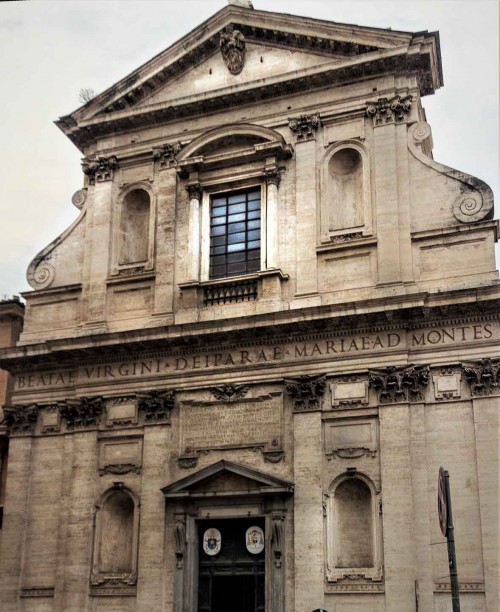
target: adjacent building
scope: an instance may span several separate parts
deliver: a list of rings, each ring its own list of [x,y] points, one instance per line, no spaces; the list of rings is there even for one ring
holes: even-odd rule
[[[438,32],[415,33],[340,24],[252,9],[250,2],[233,2],[156,57],[56,124],[83,153],[84,186],[72,198],[80,213],[73,225],[35,257],[29,268],[25,323],[17,346],[2,351],[0,365],[13,375],[13,395],[3,414],[10,441],[0,556],[0,608],[6,612],[316,612],[443,612],[451,607],[446,545],[436,515],[438,467],[450,470],[462,610],[496,612],[499,602],[498,497],[500,286],[493,253],[499,225],[493,218],[493,193],[483,181],[433,160],[431,130],[422,101],[443,85]]]

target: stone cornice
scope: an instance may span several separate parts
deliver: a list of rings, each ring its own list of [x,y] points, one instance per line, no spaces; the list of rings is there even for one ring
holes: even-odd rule
[[[213,332],[212,322],[196,323],[157,329],[147,329],[49,341],[43,344],[27,345],[0,350],[0,367],[13,372],[26,369],[35,371],[45,368],[113,362],[119,362],[132,356],[144,358],[167,353],[174,355],[178,352],[199,351],[201,337],[207,352],[222,346],[229,350],[233,347],[268,345],[271,337],[274,344],[291,337],[298,342],[325,336],[340,336],[350,333],[360,335],[400,329],[415,330],[446,325],[460,325],[473,322],[499,320],[500,300],[498,287],[456,291],[433,296],[426,294],[413,295],[406,301],[400,298],[373,300],[357,305],[335,305],[273,313],[271,323],[268,314],[228,320],[223,323],[223,329]],[[247,338],[249,327],[253,329],[251,341]]]
[[[177,73],[170,74],[170,68],[165,68],[110,104],[105,104],[106,92],[99,97],[104,108],[96,108],[95,113],[78,111],[55,122],[81,150],[91,142],[112,132],[124,131],[150,125],[152,121],[159,123],[226,109],[228,105],[242,105],[254,101],[262,101],[286,94],[292,94],[326,86],[331,86],[388,73],[397,74],[418,73],[421,96],[433,93],[442,83],[436,65],[438,54],[435,49],[437,44],[434,35],[429,35],[428,45],[421,44],[409,51],[408,42],[404,46],[381,49],[373,48],[369,50],[351,49],[348,53],[317,66],[270,78],[252,81],[226,89],[200,94],[156,104],[137,106],[137,103],[159,88]],[[189,58],[189,53],[179,60],[177,65],[184,71],[195,61],[199,61],[201,55],[213,53],[219,44],[219,36],[214,34],[212,42],[206,41],[197,48],[197,57]],[[119,87],[118,83],[110,92],[115,93]]]

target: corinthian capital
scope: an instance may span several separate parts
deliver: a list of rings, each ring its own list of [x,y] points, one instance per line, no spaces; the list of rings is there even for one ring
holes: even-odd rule
[[[279,170],[277,169],[273,169],[269,170],[264,171],[264,177],[267,184],[268,185],[275,185],[279,187],[281,180],[281,174]]]
[[[186,188],[188,192],[190,200],[191,199],[196,199],[200,201],[201,201],[203,191],[202,186],[198,183],[194,183],[196,184],[189,184]]]
[[[114,172],[118,167],[118,160],[114,155],[108,158],[102,156],[92,160],[88,159],[84,159],[82,163],[82,169],[85,175],[89,177],[90,184],[94,184],[97,182],[101,182],[113,180]]]
[[[316,132],[321,125],[321,120],[319,114],[315,114],[313,115],[301,115],[300,117],[289,120],[289,127],[291,131],[295,133],[298,142],[314,138]]]

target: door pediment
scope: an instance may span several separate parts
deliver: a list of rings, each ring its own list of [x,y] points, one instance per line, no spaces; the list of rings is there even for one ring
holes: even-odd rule
[[[161,489],[166,499],[196,499],[214,497],[226,497],[280,495],[293,495],[294,484],[290,482],[275,477],[250,467],[224,460],[222,460],[170,484]]]

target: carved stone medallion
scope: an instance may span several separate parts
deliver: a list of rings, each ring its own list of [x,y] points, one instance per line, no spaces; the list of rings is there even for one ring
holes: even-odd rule
[[[232,30],[228,29],[220,33],[220,48],[223,59],[230,73],[236,75],[242,71],[245,61],[246,45],[244,35],[238,30]]]

